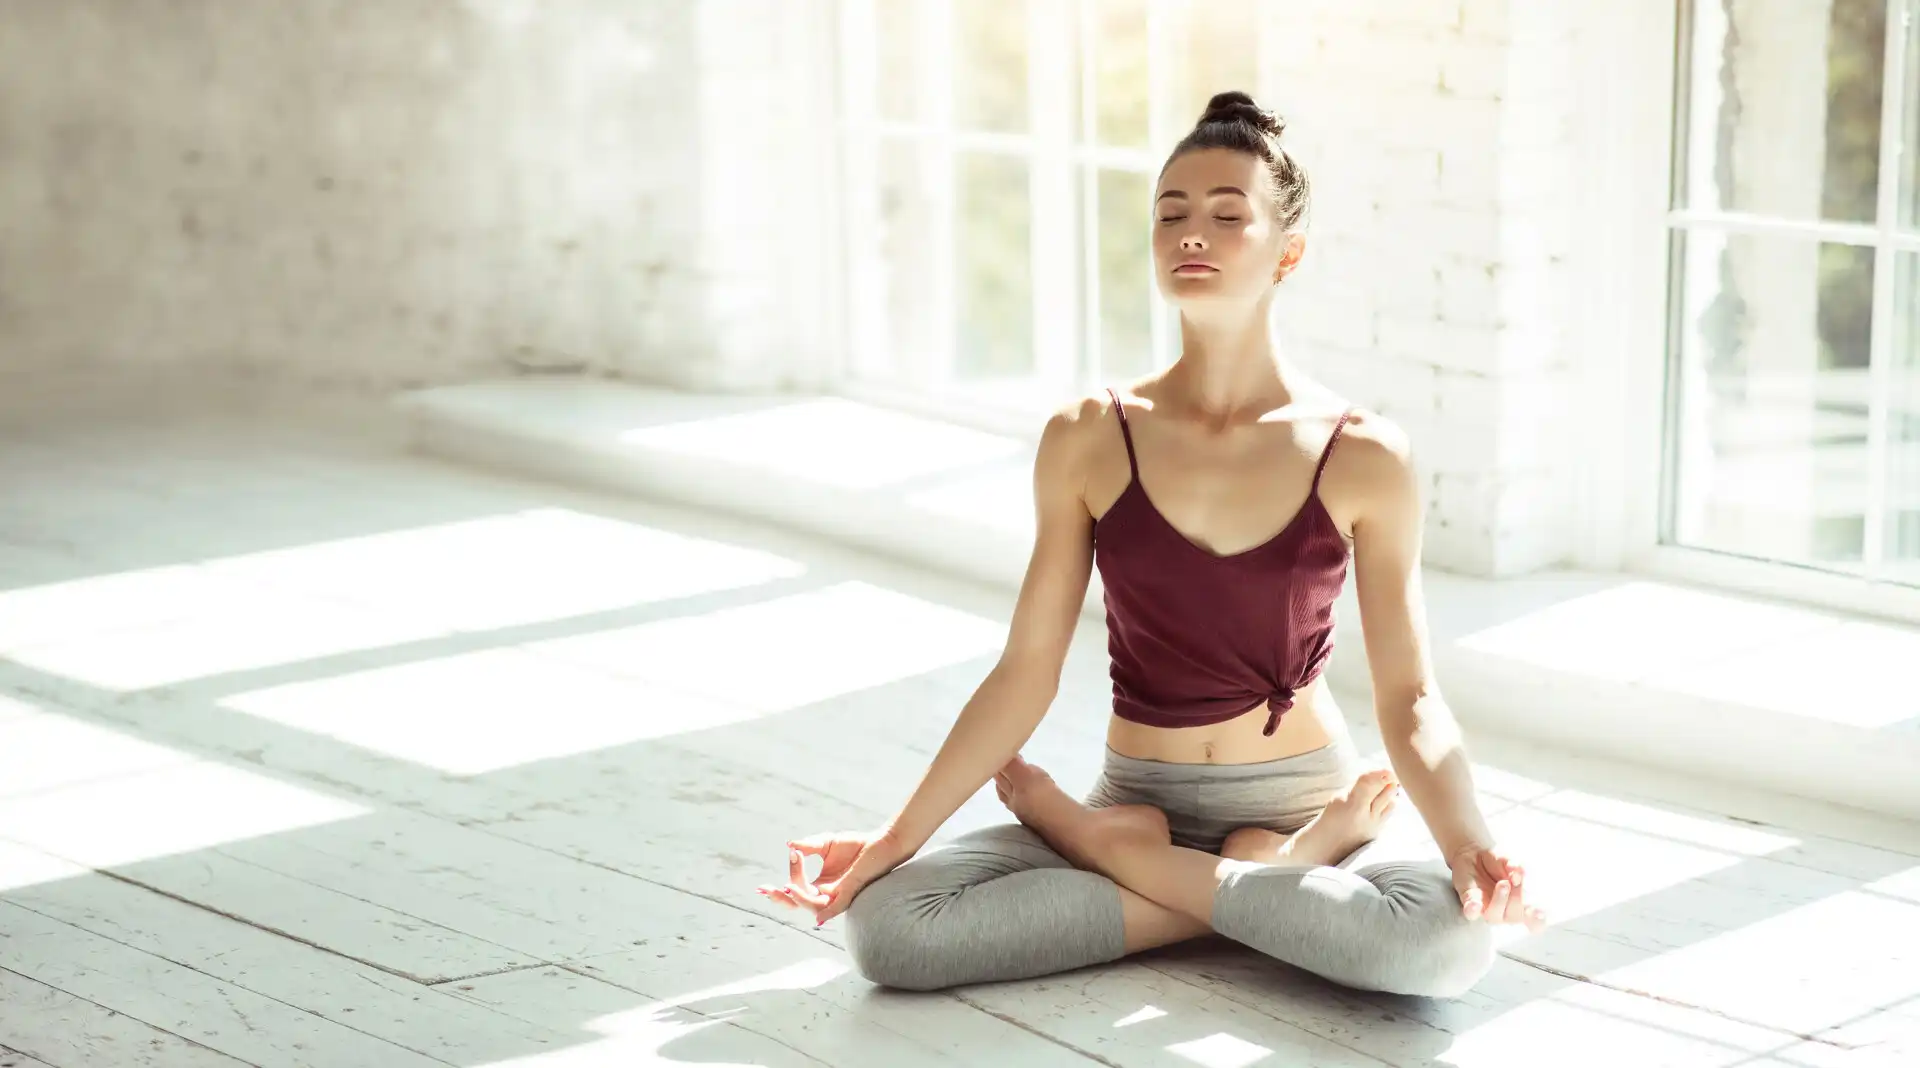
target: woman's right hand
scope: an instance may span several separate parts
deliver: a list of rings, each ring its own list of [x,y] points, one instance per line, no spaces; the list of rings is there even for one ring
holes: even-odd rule
[[[864,887],[904,862],[911,855],[885,830],[823,834],[788,842],[789,882],[784,888],[763,884],[757,889],[762,895],[793,908],[811,909],[816,916],[816,928],[845,910]],[[820,856],[821,869],[813,882],[806,878],[804,856]]]

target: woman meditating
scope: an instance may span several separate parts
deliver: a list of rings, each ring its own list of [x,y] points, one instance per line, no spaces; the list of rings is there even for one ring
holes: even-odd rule
[[[963,709],[920,784],[893,818],[872,831],[820,835],[789,842],[789,884],[759,888],[767,897],[825,920],[847,913],[849,953],[862,974],[880,985],[918,990],[1053,974],[1213,932],[1351,988],[1430,996],[1457,996],[1484,975],[1493,958],[1492,924],[1543,925],[1518,864],[1498,847],[1477,804],[1463,742],[1432,678],[1421,595],[1422,496],[1406,436],[1379,415],[1350,407],[1277,353],[1267,324],[1275,290],[1302,261],[1310,199],[1308,176],[1280,144],[1281,122],[1242,93],[1219,94],[1163,166],[1152,207],[1154,269],[1161,291],[1180,314],[1182,354],[1164,371],[1061,407],[1046,423],[1035,458],[1036,538],[1002,656]],[[1103,770],[1087,798],[1078,801],[1018,755],[1054,699],[1093,566],[1105,585],[1113,699]],[[1387,768],[1364,770],[1321,672],[1333,647],[1333,609],[1351,562]],[[1443,861],[1391,858],[1374,841],[1403,790],[1441,850]],[[921,853],[937,829],[990,778],[1017,822],[969,832]],[[815,878],[804,873],[806,855],[822,858]]]

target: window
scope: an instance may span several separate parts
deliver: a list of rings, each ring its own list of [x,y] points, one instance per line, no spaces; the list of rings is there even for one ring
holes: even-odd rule
[[[1690,0],[1682,6],[1682,76],[1677,125],[1663,541],[1680,545],[1920,587],[1920,0]]]
[[[1174,323],[1153,289],[1149,251],[1151,187],[1167,150],[1193,124],[1211,94],[1230,88],[1257,93],[1257,0],[840,0],[842,86],[840,127],[848,198],[851,380],[903,393],[1029,414],[1057,405],[1074,392],[1144,372],[1172,360]]]

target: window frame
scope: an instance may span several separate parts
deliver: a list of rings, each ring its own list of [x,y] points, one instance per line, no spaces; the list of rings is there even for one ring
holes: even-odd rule
[[[1909,20],[1920,18],[1920,0],[1888,0],[1875,222],[1863,223],[1791,219],[1741,211],[1700,210],[1688,207],[1693,38],[1693,13],[1699,0],[1682,0],[1674,6],[1673,75],[1669,97],[1670,157],[1662,231],[1666,255],[1658,463],[1649,480],[1657,502],[1651,510],[1652,530],[1641,529],[1631,569],[1653,576],[1911,622],[1920,622],[1920,586],[1902,585],[1877,574],[1887,530],[1889,404],[1892,388],[1896,259],[1903,253],[1920,254],[1920,230],[1902,232],[1898,215],[1906,110],[1920,105],[1903,97],[1909,69],[1920,57],[1909,53]],[[1874,267],[1868,363],[1867,497],[1861,562],[1857,571],[1748,556],[1726,550],[1679,544],[1675,539],[1679,465],[1685,244],[1689,234],[1702,231],[1790,238],[1874,249]]]
[[[955,124],[952,30],[956,0],[911,0],[920,61],[916,66],[917,121],[890,120],[879,115],[876,4],[902,0],[836,0],[832,10],[841,58],[835,134],[847,235],[842,275],[859,292],[880,292],[878,244],[879,148],[885,144],[914,144],[933,210],[927,285],[934,313],[926,350],[909,355],[890,351],[884,301],[857,301],[845,320],[845,343],[831,375],[836,393],[912,411],[937,411],[970,425],[1036,437],[1041,416],[1072,397],[1106,383],[1101,317],[1100,178],[1108,172],[1155,178],[1165,151],[1194,118],[1181,112],[1179,90],[1187,84],[1185,0],[1145,0],[1148,81],[1146,147],[1132,148],[1099,144],[1098,17],[1095,0],[1028,0],[1028,132],[1015,134],[965,129]],[[969,393],[957,378],[959,280],[956,276],[956,169],[963,153],[1003,154],[1026,162],[1029,186],[1034,374],[1020,387],[1017,400],[997,403]],[[1148,329],[1153,367],[1170,363],[1175,346],[1170,309],[1155,293],[1149,300]],[[1256,69],[1264,83],[1268,28],[1263,18],[1254,44]],[[1142,204],[1140,226],[1149,226],[1148,205]],[[1151,263],[1140,264],[1141,274],[1150,280]]]

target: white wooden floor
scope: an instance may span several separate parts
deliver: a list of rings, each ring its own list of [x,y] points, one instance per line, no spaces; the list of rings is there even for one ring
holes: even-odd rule
[[[1048,979],[919,996],[877,991],[849,970],[837,923],[817,932],[761,901],[753,886],[779,876],[787,836],[871,825],[905,797],[998,646],[1010,606],[1004,597],[729,521],[487,476],[406,456],[378,421],[351,433],[335,407],[280,408],[241,397],[185,414],[169,397],[83,403],[18,391],[0,399],[0,1066],[831,1065],[1533,1066],[1920,1065],[1920,829],[1475,739],[1487,807],[1560,923],[1539,937],[1509,936],[1493,974],[1466,998],[1445,1002],[1345,993],[1216,941]],[[1101,748],[1102,634],[1084,627],[1061,699],[1028,753],[1075,791],[1091,781]],[[947,829],[1004,819],[986,790]]]

